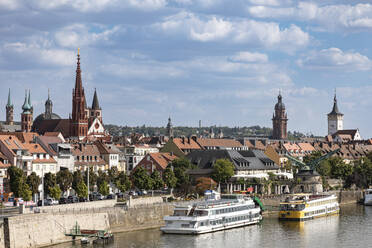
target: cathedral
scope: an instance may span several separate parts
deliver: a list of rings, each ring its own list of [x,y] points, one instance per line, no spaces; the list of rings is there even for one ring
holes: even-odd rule
[[[16,131],[31,132],[36,132],[42,135],[48,132],[61,132],[65,138],[80,140],[92,140],[99,139],[109,141],[111,138],[108,133],[104,128],[103,124],[102,113],[98,98],[97,91],[95,90],[91,107],[87,107],[87,105],[84,88],[82,82],[80,63],[80,55],[78,52],[77,61],[75,87],[72,92],[72,113],[68,119],[63,119],[58,115],[53,112],[53,103],[50,96],[50,92],[48,90],[48,98],[45,103],[45,112],[40,114],[33,121],[33,107],[31,103],[31,92],[26,90],[25,101],[22,107],[21,122],[16,124],[13,119],[14,108],[10,96],[10,90],[8,96],[8,102],[6,106],[6,121],[0,124],[1,131],[8,131],[12,132]]]
[[[278,100],[278,101],[275,106],[275,112],[274,112],[272,120],[273,124],[273,132],[272,139],[287,139],[287,122],[288,120],[286,112],[284,103],[282,101],[282,97],[280,92],[279,91]]]

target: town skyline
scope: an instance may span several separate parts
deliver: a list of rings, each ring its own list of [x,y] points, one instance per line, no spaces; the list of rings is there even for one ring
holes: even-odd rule
[[[31,89],[31,95],[36,114],[44,113],[44,105],[50,88],[54,112],[66,119],[71,111],[71,92],[74,83],[77,47],[81,47],[82,78],[89,106],[96,87],[103,111],[104,123],[128,126],[165,126],[170,115],[175,126],[197,126],[200,119],[205,126],[272,126],[271,119],[279,89],[281,89],[288,116],[288,130],[323,136],[327,134],[327,115],[332,109],[334,89],[336,87],[339,107],[344,116],[344,129],[359,129],[363,138],[372,137],[372,131],[367,124],[372,120],[369,113],[372,105],[370,81],[372,77],[370,72],[372,52],[368,47],[371,41],[369,24],[362,22],[372,17],[371,4],[359,4],[355,1],[317,1],[306,3],[294,1],[237,1],[230,5],[225,1],[203,3],[196,1],[164,1],[145,1],[132,1],[125,7],[123,3],[75,3],[67,1],[62,4],[54,1],[47,5],[33,2],[27,5],[22,1],[16,1],[12,4],[0,3],[0,11],[7,13],[1,25],[1,76],[0,119],[4,120],[8,88],[11,88],[15,120],[19,120],[25,89]],[[24,18],[17,18],[32,8],[34,18],[26,14]],[[340,17],[335,18],[327,10],[334,10]],[[255,34],[247,32],[254,27]],[[52,12],[54,21],[50,21]]]

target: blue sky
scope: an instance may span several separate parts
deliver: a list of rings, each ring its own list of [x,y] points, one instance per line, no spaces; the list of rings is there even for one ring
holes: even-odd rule
[[[71,111],[71,97],[75,76],[77,47],[80,47],[83,82],[89,105],[92,100],[94,88],[97,89],[105,123],[124,125],[142,125],[165,126],[170,114],[175,125],[197,126],[200,119],[204,125],[243,126],[258,125],[272,127],[271,118],[279,89],[281,89],[289,120],[288,129],[325,136],[327,129],[326,114],[331,111],[334,91],[336,87],[340,111],[344,113],[344,128],[360,128],[363,139],[372,137],[371,121],[372,97],[372,52],[370,48],[372,28],[372,5],[365,1],[340,1],[244,0],[40,0],[0,0],[0,89],[2,93],[0,116],[4,119],[8,88],[11,88],[16,118],[19,120],[25,89],[31,89],[35,113],[41,113],[50,87],[55,112],[66,119]]]

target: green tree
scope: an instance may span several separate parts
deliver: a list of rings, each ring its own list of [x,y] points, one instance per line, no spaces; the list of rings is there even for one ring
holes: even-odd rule
[[[320,151],[313,151],[312,153],[305,156],[304,155],[303,161],[306,165],[307,164],[315,160],[316,159],[320,158],[322,155]]]
[[[109,187],[107,182],[106,181],[102,181],[104,182],[100,183],[99,188],[99,193],[100,193],[105,196],[109,194]]]
[[[328,159],[329,164],[330,162],[331,172],[331,177],[345,180],[347,178],[352,175],[353,171],[353,168],[351,164],[346,164],[341,157],[332,157]]]
[[[151,177],[153,181],[153,185],[152,189],[157,190],[163,188],[164,184],[164,183],[159,172],[155,170],[151,175]]]
[[[118,189],[122,192],[124,192],[130,189],[131,187],[131,182],[128,176],[122,171],[122,173],[121,171],[115,181],[115,184]]]
[[[180,168],[184,170],[191,169],[193,167],[190,161],[187,159],[183,157],[177,159],[174,159],[171,163],[171,164],[175,170],[175,168]]]
[[[153,180],[152,179],[148,174],[144,168],[140,167],[136,169],[131,176],[132,178],[133,184],[139,189],[143,189],[147,190],[152,189],[153,184]]]
[[[56,182],[56,175],[49,172],[45,174],[44,175],[44,197],[48,195],[51,195],[50,189],[55,187],[57,183]]]
[[[34,172],[33,172],[27,177],[27,181],[26,182],[30,189],[32,193],[33,194],[37,194],[39,191],[39,186],[41,183],[41,178]]]
[[[25,182],[25,176],[23,170],[14,166],[10,166],[7,170],[7,173],[9,177],[10,184],[10,188],[13,193],[15,197],[21,197],[20,195],[23,185]]]
[[[97,185],[99,189],[100,187],[103,183],[104,183],[108,184],[110,181],[108,173],[107,173],[103,171],[99,170],[98,172],[97,181]]]
[[[175,176],[177,179],[176,187],[179,188],[187,186],[190,183],[190,179],[188,174],[186,170],[182,167],[176,167],[175,169],[174,167],[174,172]]]
[[[109,170],[108,168],[108,172],[109,182],[114,183],[119,175],[119,172],[117,167],[116,166],[112,166]]]
[[[83,183],[83,177],[81,172],[79,171],[75,171],[73,174],[72,188],[75,190],[76,193],[78,190],[78,186],[82,181]]]
[[[163,180],[167,187],[171,188],[175,188],[177,184],[177,179],[171,167],[172,166],[168,166],[163,173]]]
[[[59,186],[57,184],[53,187],[50,187],[49,190],[49,194],[52,198],[57,199],[59,199],[61,195],[62,192]]]
[[[213,179],[218,183],[225,183],[234,175],[234,171],[235,167],[234,167],[233,163],[226,159],[217,159],[213,167],[212,178]]]
[[[73,176],[71,172],[67,169],[62,169],[64,170],[60,170],[56,175],[56,181],[59,186],[59,188],[63,191],[61,192],[65,192],[71,188],[73,180]]]
[[[330,163],[327,158],[327,160],[322,161],[317,167],[316,170],[321,176],[325,177],[329,177],[331,176],[331,172],[332,168]]]
[[[19,197],[23,197],[21,198],[25,201],[30,201],[32,198],[32,192],[30,188],[27,183],[23,182],[22,182],[20,186],[20,187]]]
[[[368,158],[372,156],[367,156],[355,162],[354,179],[355,184],[360,187],[367,188],[371,185],[372,185],[372,163],[370,159]]]
[[[83,181],[80,181],[77,186],[75,191],[78,196],[81,197],[87,198],[88,196],[88,189],[86,185]]]

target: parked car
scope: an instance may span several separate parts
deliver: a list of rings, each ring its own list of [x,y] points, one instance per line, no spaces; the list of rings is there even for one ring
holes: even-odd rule
[[[138,195],[136,191],[130,191],[128,194],[132,196],[134,196]]]
[[[68,196],[67,201],[69,203],[75,203],[79,202],[79,201],[78,197],[74,196]]]
[[[119,193],[116,193],[117,198],[122,199],[120,198],[124,198],[124,194],[121,192],[117,192]]]
[[[115,195],[114,194],[110,194],[105,197],[107,199],[115,199]]]
[[[57,205],[60,203],[58,201],[53,198],[47,198],[47,199],[51,204],[52,205]]]
[[[67,198],[65,197],[61,197],[59,200],[59,204],[67,204],[68,202]]]
[[[96,196],[98,200],[104,200],[105,198],[102,194],[98,193]]]
[[[89,200],[83,197],[79,197],[79,202],[86,202]]]

